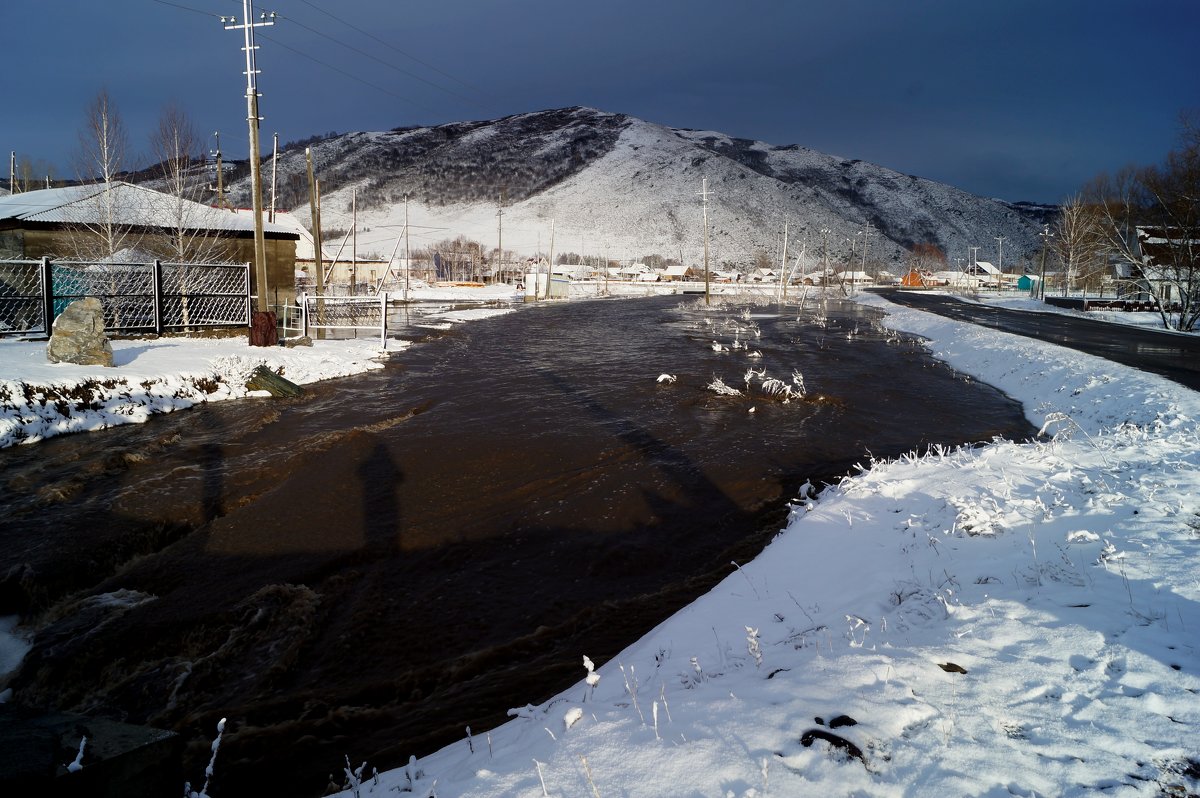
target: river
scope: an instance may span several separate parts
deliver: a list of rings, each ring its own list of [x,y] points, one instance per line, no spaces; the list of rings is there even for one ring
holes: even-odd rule
[[[834,481],[860,463],[923,448],[1033,435],[1019,404],[929,358],[917,341],[883,330],[877,311],[846,303],[703,310],[694,299],[666,298],[545,304],[425,336],[381,371],[316,385],[304,399],[222,402],[127,427],[0,451],[5,508],[0,518],[0,615],[18,612],[41,629],[15,685],[17,701],[175,729],[191,739],[184,765],[199,780],[217,718],[230,717],[212,792],[221,795],[319,795],[347,756],[383,769],[504,721],[507,709],[540,702],[582,677],[582,655],[604,662],[751,557],[779,530],[801,482]],[[804,377],[805,398],[721,397],[706,388],[715,377],[744,390],[747,367],[790,381],[794,370]]]

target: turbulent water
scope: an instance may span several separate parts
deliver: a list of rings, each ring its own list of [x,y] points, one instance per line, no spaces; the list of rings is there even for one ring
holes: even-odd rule
[[[15,685],[17,700],[175,729],[192,739],[186,763],[193,781],[201,774],[217,718],[229,716],[214,795],[320,794],[346,755],[382,768],[502,721],[507,709],[541,701],[582,676],[581,655],[604,661],[757,552],[782,525],[787,501],[805,480],[832,480],[871,456],[1032,433],[1015,402],[929,359],[917,342],[882,331],[873,311],[850,305],[702,309],[694,300],[659,299],[545,305],[436,333],[379,372],[317,386],[301,401],[252,400],[201,407],[136,426],[1,451],[0,614],[18,611],[42,629]],[[808,391],[785,402],[764,394],[763,379],[777,377],[796,390],[795,372]],[[708,389],[715,377],[750,395],[723,397]]]

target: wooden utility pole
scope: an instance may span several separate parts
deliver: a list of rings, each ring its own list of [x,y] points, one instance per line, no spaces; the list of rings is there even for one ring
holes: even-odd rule
[[[785,225],[783,237],[783,246],[780,273],[780,277],[783,303],[787,302],[787,263],[788,241],[788,224],[785,220]]]
[[[498,226],[498,247],[497,262],[499,278],[503,281],[503,258],[502,235],[502,224],[504,195],[502,191],[498,198],[497,222]],[[497,275],[494,271],[493,278],[496,278]]]
[[[216,197],[216,205],[220,208],[228,208],[224,193],[223,184],[223,170],[222,155],[219,138],[220,134],[218,130],[213,133],[215,139],[216,147],[215,151],[212,153],[215,159]]]
[[[404,202],[405,214],[405,223],[404,228],[406,256],[405,289],[405,301],[408,300],[409,285],[411,268],[411,254],[409,240],[408,196],[406,193]]]
[[[998,263],[997,267],[998,271],[997,280],[997,289],[1003,289],[1003,253],[1002,246],[1004,237],[1000,236],[995,237],[998,242]]]
[[[352,208],[351,251],[352,257],[351,270],[351,295],[357,295],[357,232],[356,209],[356,187],[352,189]]]
[[[555,224],[555,219],[552,217],[551,224],[550,246],[549,255],[549,260],[547,268],[547,274],[546,299],[550,299],[550,290],[552,279],[553,270],[554,250]]]
[[[1046,258],[1049,240],[1054,235],[1050,233],[1048,225],[1044,225],[1043,231],[1040,235],[1043,239],[1043,248],[1041,258],[1040,274],[1037,293],[1039,298],[1044,299],[1045,293],[1044,289]]]
[[[706,306],[710,306],[710,281],[709,258],[709,232],[707,218],[707,210],[709,193],[707,187],[707,177],[702,178],[702,189],[700,193],[702,199],[704,234],[704,255],[705,293],[705,302]]]
[[[324,292],[324,269],[323,265],[318,186],[315,178],[311,148],[306,148],[306,159],[309,190],[311,225],[314,247],[314,259],[317,301],[318,329],[318,338],[324,338],[324,330],[321,326],[324,322],[323,318],[324,304],[323,298]]]
[[[10,172],[9,189],[11,194],[15,194],[18,193],[15,179],[16,170],[15,161],[15,151],[10,151]]]

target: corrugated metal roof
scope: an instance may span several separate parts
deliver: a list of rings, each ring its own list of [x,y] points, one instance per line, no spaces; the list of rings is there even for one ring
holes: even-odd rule
[[[231,232],[254,232],[253,214],[244,215],[182,199],[147,188],[117,181],[107,191],[104,185],[86,185],[38,190],[0,197],[0,219],[64,225],[99,224],[111,213],[113,224],[149,227],[177,228],[181,217],[186,229]],[[264,231],[273,234],[295,235],[295,231],[283,226],[264,222]],[[177,208],[177,203],[182,203],[182,214]]]

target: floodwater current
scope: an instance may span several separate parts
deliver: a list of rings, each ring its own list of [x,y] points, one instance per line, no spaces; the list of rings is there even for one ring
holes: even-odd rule
[[[671,298],[548,304],[434,333],[375,373],[314,385],[305,399],[216,403],[133,426],[0,451],[0,615],[19,612],[40,630],[15,684],[16,701],[174,729],[191,739],[184,761],[193,782],[201,776],[217,719],[230,718],[212,791],[222,795],[320,795],[346,755],[382,769],[503,721],[509,708],[542,701],[582,677],[582,655],[604,662],[758,552],[780,528],[800,483],[837,480],[857,463],[926,448],[1033,435],[1019,404],[929,358],[920,343],[882,330],[878,312],[850,304],[704,309],[696,299]],[[714,377],[745,390],[748,367],[791,383],[793,370],[804,376],[806,398],[720,397],[707,388]]]

